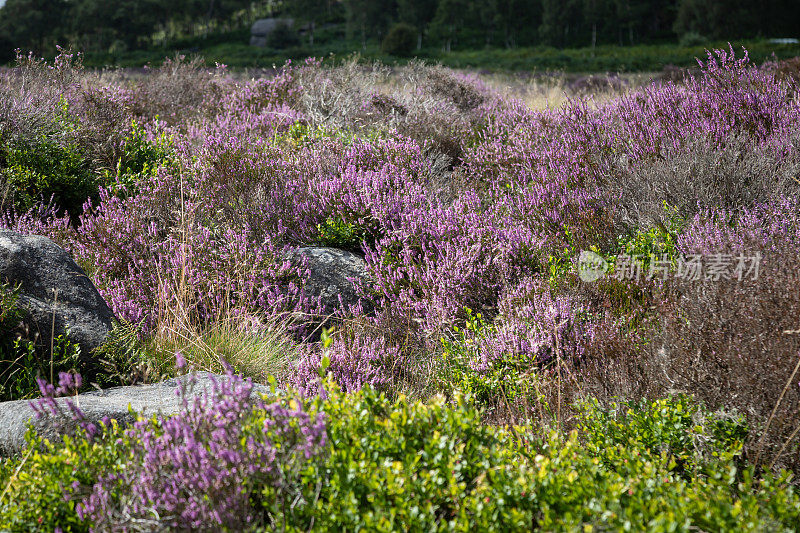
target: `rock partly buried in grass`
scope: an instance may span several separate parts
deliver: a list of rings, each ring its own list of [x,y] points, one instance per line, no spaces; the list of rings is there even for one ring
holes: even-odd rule
[[[98,423],[106,417],[117,420],[124,426],[133,420],[129,407],[137,413],[149,416],[159,414],[167,415],[177,413],[182,405],[176,393],[179,379],[171,379],[156,384],[120,387],[85,393],[69,399],[75,401],[90,422]],[[29,399],[0,403],[0,456],[12,456],[25,448],[25,435],[29,421],[37,433],[52,440],[60,434],[74,430],[77,424],[67,417],[43,417],[37,419]],[[190,402],[196,397],[212,390],[212,377],[218,380],[226,379],[225,376],[215,375],[204,372],[195,373],[196,381],[186,395]],[[252,394],[270,393],[269,388],[254,383]],[[67,398],[56,398],[64,412],[70,412],[65,403]]]
[[[50,347],[51,331],[57,336],[68,332],[67,339],[81,347],[82,355],[87,356],[104,343],[112,327],[113,313],[85,273],[65,251],[48,238],[37,235],[25,235],[9,230],[0,230],[0,282],[7,282],[13,287],[19,285],[18,307],[24,312],[29,338],[36,336],[41,346]]]
[[[250,46],[261,47],[265,47],[269,44],[270,36],[281,28],[291,28],[294,23],[294,19],[288,18],[268,18],[256,20],[251,27],[251,33]]]
[[[348,311],[354,306],[360,303],[364,312],[369,314],[374,308],[372,302],[360,297],[356,287],[363,286],[368,286],[371,282],[364,259],[354,253],[336,248],[324,247],[300,247],[291,254],[292,261],[304,262],[309,274],[304,281],[304,288],[306,295],[314,301],[319,298],[326,314],[332,314],[338,311]]]

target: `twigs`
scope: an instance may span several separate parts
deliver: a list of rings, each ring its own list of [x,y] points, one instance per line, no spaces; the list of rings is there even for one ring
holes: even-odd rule
[[[787,381],[771,413],[768,419],[756,449],[757,450],[754,462],[757,466],[759,464],[761,455],[763,450],[763,445],[765,441],[771,424],[789,388],[800,368],[800,356],[799,354],[797,363],[795,366],[793,371]],[[782,453],[788,442],[786,443],[779,453]],[[790,438],[790,440],[794,437],[794,432]]]

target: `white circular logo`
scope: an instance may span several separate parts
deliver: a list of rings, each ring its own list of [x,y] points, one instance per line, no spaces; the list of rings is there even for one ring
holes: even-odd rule
[[[593,282],[604,276],[608,268],[608,263],[603,257],[596,253],[591,251],[582,251],[579,256],[578,261],[578,272],[579,278],[585,282]]]

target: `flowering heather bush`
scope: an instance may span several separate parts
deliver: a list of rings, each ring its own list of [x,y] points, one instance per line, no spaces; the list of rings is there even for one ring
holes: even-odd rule
[[[275,494],[268,504],[285,505],[284,499],[297,492],[298,477],[304,465],[326,447],[325,418],[321,413],[309,414],[295,401],[269,403],[252,394],[252,383],[230,373],[212,381],[212,388],[190,397],[188,393],[195,385],[193,373],[179,380],[180,412],[165,418],[140,418],[124,431],[115,421],[89,422],[75,400],[57,401],[56,397],[69,394],[81,386],[80,376],[61,372],[57,388],[41,380],[42,398],[32,403],[40,416],[54,417],[72,429],[60,445],[29,435],[30,464],[10,486],[16,496],[10,503],[0,502],[0,527],[44,524],[41,514],[49,502],[45,525],[84,531],[148,531],[164,529],[239,530],[264,524],[256,493],[271,488]],[[94,455],[88,462],[79,458],[85,454]],[[18,495],[21,490],[29,491],[26,497]]]
[[[751,459],[798,469],[798,443],[795,439],[798,416],[800,412],[800,389],[795,370],[800,354],[800,336],[797,332],[800,313],[800,294],[795,290],[800,279],[800,221],[796,196],[735,214],[718,209],[695,216],[678,242],[686,254],[729,254],[733,256],[761,254],[758,278],[740,282],[736,279],[704,282],[676,281],[665,286],[663,340],[667,356],[664,364],[670,387],[691,391],[711,406],[733,407],[746,414],[763,433],[748,449]]]
[[[553,110],[532,111],[519,101],[505,101],[474,77],[416,64],[394,70],[351,64],[330,68],[315,60],[283,67],[271,79],[245,80],[176,59],[158,72],[135,80],[39,66],[37,81],[58,74],[64,82],[30,92],[19,81],[29,74],[25,66],[4,75],[2,90],[11,96],[0,110],[7,138],[33,138],[58,115],[70,126],[56,140],[74,139],[91,178],[99,178],[97,194],[72,221],[36,203],[30,212],[9,214],[5,224],[50,235],[76,256],[120,318],[139,326],[144,338],[168,329],[176,308],[201,330],[223,317],[290,319],[297,341],[306,341],[319,322],[320,306],[303,292],[304,267],[287,261],[294,247],[332,243],[363,254],[372,283],[359,289],[375,312],[353,309],[339,311],[330,348],[307,341],[295,375],[301,384],[318,379],[319,363],[349,391],[370,384],[386,390],[432,391],[444,352],[463,354],[468,375],[485,376],[512,360],[518,373],[549,379],[566,371],[582,390],[641,397],[674,388],[690,390],[717,406],[740,407],[752,425],[789,438],[795,389],[784,395],[768,429],[766,421],[792,371],[797,335],[775,333],[778,327],[793,331],[794,297],[776,287],[791,287],[799,249],[791,200],[798,193],[800,111],[795,80],[724,50],[710,53],[697,72],[680,83],[656,83],[601,102],[576,98]],[[744,250],[762,253],[767,269],[756,284],[599,281],[590,287],[574,274],[579,251],[593,249],[612,263],[621,252],[668,250],[673,261],[683,254]],[[732,398],[753,374],[763,380],[752,413]],[[97,148],[97,132],[117,116],[124,117],[110,135],[114,148]],[[462,334],[470,309],[483,317],[480,335]],[[699,376],[724,374],[730,395],[719,395],[720,383]],[[746,311],[748,317],[737,332],[733,314]],[[700,349],[701,367],[686,363]],[[708,369],[726,360],[727,374]],[[762,445],[777,455],[783,443]],[[751,363],[732,364],[740,355]]]
[[[202,415],[194,405],[161,423],[143,420],[124,433],[114,426],[93,438],[66,439],[57,446],[33,439],[35,447],[23,465],[21,457],[0,465],[0,505],[0,528],[125,531],[155,530],[244,531],[367,529],[376,531],[494,529],[513,531],[572,531],[590,528],[620,530],[635,522],[658,528],[760,531],[766,529],[792,531],[800,524],[798,496],[787,475],[754,477],[754,468],[741,465],[742,446],[748,430],[741,417],[706,411],[685,395],[649,402],[613,403],[606,409],[591,401],[579,406],[575,430],[568,435],[527,426],[505,429],[485,424],[478,409],[460,397],[450,405],[439,398],[427,403],[400,398],[392,400],[370,388],[346,395],[327,382],[328,396],[315,397],[241,410],[247,385],[232,377],[216,386]]]
[[[326,444],[323,417],[311,418],[305,411],[275,403],[251,402],[251,384],[228,374],[227,379],[214,380],[213,391],[190,402],[181,390],[183,406],[179,415],[160,420],[138,420],[126,433],[123,442],[127,464],[118,472],[105,475],[94,485],[92,494],[77,507],[78,517],[90,519],[96,527],[112,529],[136,529],[156,527],[203,529],[225,528],[240,529],[257,520],[250,507],[253,491],[265,485],[275,485],[275,489],[290,491],[303,461],[310,459]],[[191,386],[191,380],[182,380],[182,387]]]

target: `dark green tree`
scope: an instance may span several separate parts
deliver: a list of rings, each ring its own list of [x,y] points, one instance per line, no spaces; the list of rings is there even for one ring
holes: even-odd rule
[[[533,44],[538,43],[537,29],[541,23],[542,0],[495,0],[499,28],[502,33],[502,41],[508,49],[521,44]]]
[[[438,5],[438,0],[398,0],[397,4],[399,21],[406,23],[414,27],[417,33],[417,50],[421,49],[425,32],[435,15]]]
[[[78,36],[79,42],[84,48],[106,50],[113,44],[120,42],[129,48],[150,44],[152,36],[159,24],[167,14],[163,9],[164,3],[157,0],[118,0],[114,2],[107,2],[95,0],[79,0],[72,6],[71,17],[73,24],[70,30]]]
[[[581,0],[542,0],[542,16],[539,31],[540,37],[543,43],[551,46],[564,47],[575,41],[574,37],[578,32],[580,25],[583,21],[581,14],[580,5]]]
[[[314,33],[317,21],[326,16],[328,7],[328,0],[294,0],[287,4],[287,12],[294,18],[308,23],[309,27],[309,44],[314,45]]]
[[[431,30],[440,40],[445,51],[450,51],[454,43],[456,43],[468,20],[470,11],[474,4],[469,0],[440,0],[433,20],[431,24]]]
[[[679,0],[674,28],[677,34],[696,33],[712,39],[729,39],[754,36],[758,31],[759,11],[766,7],[754,2],[742,2],[738,0]]]
[[[383,34],[396,10],[395,0],[384,0],[380,1],[370,0],[342,0],[344,5],[347,24],[347,32],[349,36],[360,35],[362,43],[362,48],[366,48],[366,42],[368,38],[379,37]]]
[[[64,0],[8,0],[0,11],[0,35],[14,47],[32,51],[38,54],[43,54],[51,49],[56,42],[65,38],[65,29],[64,21],[68,19],[69,4]]]

